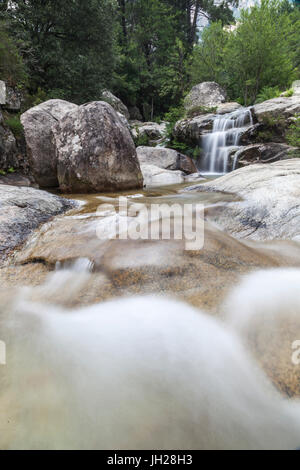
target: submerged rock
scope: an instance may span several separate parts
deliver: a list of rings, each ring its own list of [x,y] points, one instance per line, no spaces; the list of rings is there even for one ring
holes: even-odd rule
[[[8,253],[25,241],[29,234],[41,224],[47,221],[54,216],[72,208],[76,205],[74,201],[69,200],[32,188],[11,186],[0,184],[0,205],[1,209],[0,218],[0,259],[5,257]]]
[[[226,231],[238,238],[244,238],[256,240],[272,240],[287,239],[300,240],[300,159],[295,158],[270,164],[258,165],[252,165],[235,171],[212,182],[192,187],[186,190],[231,193],[241,196],[242,200],[230,203],[225,206],[208,211],[208,218]]]
[[[76,108],[64,116],[54,128],[54,132],[57,161],[57,171],[60,190],[68,192],[100,192],[139,188],[143,187],[143,179],[136,153],[135,146],[129,131],[114,109],[107,102],[93,102]]]
[[[206,108],[216,107],[221,104],[225,103],[227,95],[225,90],[219,85],[215,82],[203,82],[193,87],[192,89],[185,99],[184,106],[187,111],[197,107],[208,107]]]
[[[137,154],[139,161],[141,165],[154,165],[162,169],[175,171],[178,170],[183,172],[186,174],[192,174],[197,172],[197,169],[193,160],[189,157],[180,153],[175,150],[166,148],[162,148],[156,147],[157,148],[149,147],[142,146],[137,148]]]
[[[30,168],[38,185],[43,188],[58,187],[57,168],[57,159],[56,148],[53,135],[53,129],[57,122],[63,118],[68,113],[73,110],[77,109],[77,105],[61,100],[56,99],[48,101],[26,111],[21,117],[21,121],[24,128],[28,157]]]

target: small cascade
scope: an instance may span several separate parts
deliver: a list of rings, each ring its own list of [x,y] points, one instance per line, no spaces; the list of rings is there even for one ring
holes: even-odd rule
[[[229,168],[229,160],[230,154],[235,153],[238,149],[242,133],[249,127],[253,125],[253,116],[250,108],[243,108],[228,114],[215,116],[212,132],[202,137],[202,146],[204,153],[201,163],[200,171],[210,173],[226,173],[234,168],[233,167]]]

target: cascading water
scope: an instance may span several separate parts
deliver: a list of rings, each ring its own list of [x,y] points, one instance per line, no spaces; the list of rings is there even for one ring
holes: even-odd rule
[[[250,108],[243,108],[228,114],[215,116],[212,133],[207,134],[202,137],[202,146],[204,153],[201,163],[200,171],[211,173],[226,173],[234,168],[231,164],[230,166],[229,157],[231,153],[238,150],[241,135],[247,128],[253,125],[253,116]]]

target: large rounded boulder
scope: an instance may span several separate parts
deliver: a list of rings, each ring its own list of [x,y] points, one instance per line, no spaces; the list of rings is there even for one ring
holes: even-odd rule
[[[187,112],[198,107],[208,108],[212,108],[217,107],[221,104],[226,102],[227,95],[225,90],[221,86],[215,82],[202,82],[201,84],[195,85],[185,99],[184,105]]]
[[[57,159],[57,170],[59,185],[62,191],[75,193],[84,192],[99,192],[125,190],[143,187],[143,179],[133,140],[128,129],[124,124],[117,113],[108,103],[99,101],[82,105],[65,115],[63,119],[57,123],[54,129],[55,142]]]
[[[42,188],[58,187],[57,170],[57,164],[56,149],[53,136],[53,127],[69,112],[77,109],[77,105],[61,100],[56,99],[50,100],[28,110],[21,117],[21,121],[24,129],[29,165],[36,182]]]

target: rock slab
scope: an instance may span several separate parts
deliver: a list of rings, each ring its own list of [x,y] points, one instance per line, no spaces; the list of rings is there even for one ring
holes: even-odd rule
[[[270,164],[256,164],[237,170],[214,181],[205,184],[194,186],[187,190],[233,193],[241,197],[240,201],[230,203],[208,214],[208,218],[227,232],[238,238],[257,240],[291,239],[300,241],[300,159],[295,158]]]
[[[0,184],[0,259],[4,259],[7,254],[24,242],[31,232],[54,216],[64,212],[76,206],[75,202],[32,188],[11,186]]]

